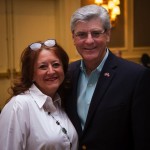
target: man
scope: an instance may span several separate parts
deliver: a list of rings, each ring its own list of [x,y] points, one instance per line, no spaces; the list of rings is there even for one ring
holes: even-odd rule
[[[71,28],[73,40],[79,54],[81,55],[82,59],[72,63],[69,68],[68,75],[71,85],[70,90],[68,91],[66,103],[66,110],[78,133],[79,137],[79,149],[96,150],[147,150],[149,141],[149,127],[146,131],[146,125],[149,125],[148,120],[150,95],[150,71],[142,66],[115,56],[107,47],[107,45],[110,40],[111,25],[107,11],[102,7],[95,5],[89,5],[78,9],[72,16],[71,21]]]

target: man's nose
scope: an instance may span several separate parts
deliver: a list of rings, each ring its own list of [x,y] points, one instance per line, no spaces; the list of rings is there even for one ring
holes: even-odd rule
[[[94,41],[91,33],[89,32],[87,35],[86,42],[89,42],[90,43]]]

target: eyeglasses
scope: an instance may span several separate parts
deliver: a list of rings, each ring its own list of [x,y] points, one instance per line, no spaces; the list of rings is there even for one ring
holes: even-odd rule
[[[107,30],[102,30],[104,31],[98,31],[84,32],[80,32],[74,33],[76,34],[74,35],[80,39],[86,39],[88,36],[88,34],[91,34],[92,38],[98,38],[102,36],[106,31]]]
[[[41,43],[39,42],[33,43],[29,46],[31,50],[35,50],[33,51],[39,50],[42,46],[43,45],[44,45],[48,47],[52,47],[56,45],[56,40],[52,39],[48,39],[50,40],[46,40],[46,41]]]

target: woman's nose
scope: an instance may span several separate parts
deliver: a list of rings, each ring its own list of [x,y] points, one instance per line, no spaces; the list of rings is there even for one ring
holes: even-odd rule
[[[47,72],[50,74],[54,73],[55,71],[55,69],[50,65],[48,68]]]

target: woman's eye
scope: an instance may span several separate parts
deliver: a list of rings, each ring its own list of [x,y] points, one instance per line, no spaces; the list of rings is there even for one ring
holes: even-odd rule
[[[54,63],[51,65],[55,68],[58,68],[60,65],[60,63]]]
[[[48,69],[47,68],[47,65],[41,65],[37,68],[44,70]]]

